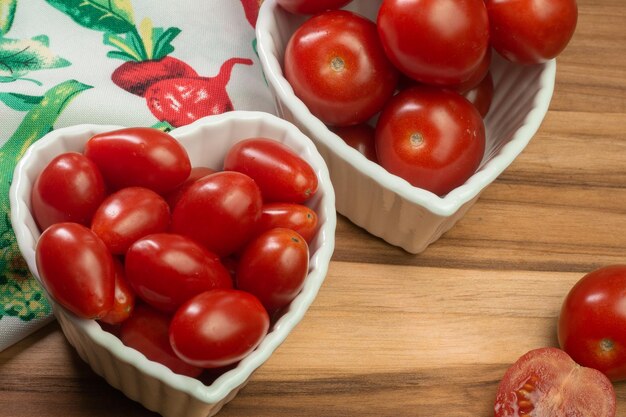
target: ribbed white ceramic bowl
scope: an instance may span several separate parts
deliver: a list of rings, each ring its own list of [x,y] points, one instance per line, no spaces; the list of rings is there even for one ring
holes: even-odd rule
[[[290,146],[313,167],[319,177],[319,191],[306,203],[317,212],[319,219],[319,230],[310,245],[310,268],[302,291],[272,328],[258,348],[231,370],[222,375],[209,386],[196,379],[175,374],[163,365],[148,360],[143,354],[122,344],[116,336],[103,330],[95,321],[78,318],[58,305],[53,304],[54,312],[67,338],[84,360],[113,386],[149,409],[168,417],[196,417],[213,415],[241,389],[255,370],[263,364],[299,322],[314,299],[325,277],[333,250],[336,221],[333,190],[325,163],[310,140],[290,123],[266,113],[233,111],[222,115],[208,117],[171,132],[188,151],[193,166],[203,165],[221,170],[223,157],[232,144],[242,139],[259,136],[273,138]],[[35,246],[40,233],[29,210],[31,187],[37,175],[49,161],[62,152],[83,150],[85,142],[94,134],[120,128],[115,126],[81,125],[52,131],[30,147],[16,167],[10,193],[12,223],[20,249],[32,273],[39,279],[35,259]]]
[[[507,62],[495,54],[492,65],[495,92],[491,109],[485,120],[487,137],[485,154],[478,170],[468,181],[443,197],[413,186],[367,159],[344,142],[311,113],[302,101],[296,97],[282,70],[284,51],[290,36],[306,18],[290,14],[277,5],[276,0],[265,0],[261,8],[256,28],[259,55],[269,85],[273,93],[279,114],[296,125],[312,139],[328,165],[335,190],[337,211],[372,234],[412,253],[419,253],[453,226],[478,198],[481,192],[505,170],[526,146],[539,127],[548,109],[554,87],[556,64],[554,60],[541,65],[522,67]],[[375,21],[381,0],[355,0],[345,8],[354,11]]]

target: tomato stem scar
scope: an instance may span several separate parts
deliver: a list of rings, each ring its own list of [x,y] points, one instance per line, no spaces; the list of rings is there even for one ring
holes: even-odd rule
[[[339,57],[334,57],[331,61],[330,63],[333,70],[338,72],[343,70],[345,66],[345,63],[343,59]]]
[[[411,146],[416,147],[417,147],[421,146],[424,142],[423,136],[419,132],[415,132],[411,134],[410,138]]]
[[[603,351],[612,351],[614,348],[614,342],[610,339],[605,338],[600,341],[600,347],[602,350]]]

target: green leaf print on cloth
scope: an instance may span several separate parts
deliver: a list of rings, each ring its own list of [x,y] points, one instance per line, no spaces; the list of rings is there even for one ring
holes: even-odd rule
[[[12,25],[17,3],[17,0],[0,0],[0,36],[6,34],[10,29]]]
[[[16,241],[9,219],[10,207],[8,195],[14,167],[29,146],[53,129],[54,124],[67,105],[80,93],[92,87],[74,80],[68,80],[53,87],[46,92],[38,103],[34,104],[14,133],[0,149],[0,213],[1,217],[0,222],[0,317],[6,315],[17,316],[23,320],[29,320],[46,316],[51,312],[50,307],[35,279],[29,273],[25,262],[21,256]]]
[[[133,30],[135,26],[132,5],[130,0],[46,0],[49,4],[71,17],[74,21],[83,26],[95,30],[116,33],[125,33]]]
[[[40,35],[29,39],[11,39],[0,36],[0,82],[11,82],[23,78],[28,72],[38,70],[64,67],[70,65],[69,61],[56,55],[48,48],[49,42],[48,37],[44,35]]]

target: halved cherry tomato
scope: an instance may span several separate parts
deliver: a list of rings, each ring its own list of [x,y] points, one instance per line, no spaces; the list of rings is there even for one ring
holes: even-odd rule
[[[616,398],[613,386],[605,375],[595,369],[578,366],[563,350],[549,347],[532,350],[521,357],[507,370],[499,385],[494,408],[496,417],[532,416],[537,417],[564,417],[573,416],[596,417],[615,417]]]
[[[240,172],[249,176],[255,181],[261,191],[264,202],[273,202],[277,201],[284,202],[301,203],[314,195],[318,187],[318,181],[316,173],[308,163],[287,146],[277,141],[265,138],[251,138],[239,142],[232,146],[224,158],[224,170]]]
[[[92,216],[105,197],[106,192],[104,181],[96,165],[82,154],[71,152],[62,154],[54,158],[42,171],[36,179],[32,189],[31,199],[33,215],[40,229],[44,230],[54,223],[67,222],[74,222],[89,226]]]
[[[269,316],[259,300],[251,294],[243,291],[228,289],[216,289],[199,294],[181,306],[175,314],[170,325],[170,342],[177,355],[186,362],[196,366],[207,368],[215,368],[229,365],[239,361],[252,352],[260,343],[269,330]]]
[[[304,205],[292,203],[269,203],[263,205],[261,217],[257,226],[257,233],[261,233],[277,227],[287,228],[295,231],[303,237],[307,243],[311,242],[317,230],[318,217],[314,210]]]
[[[174,189],[188,178],[191,168],[190,160],[185,149],[178,141],[168,134],[157,129],[141,127],[133,127],[94,135],[86,144],[84,154],[98,166],[107,184],[113,189],[118,189],[131,186],[139,186],[148,188],[160,194],[166,193]]]
[[[135,295],[127,281],[125,275],[124,267],[122,263],[118,258],[114,257],[113,259],[114,263],[115,279],[114,302],[112,308],[105,316],[100,319],[101,322],[112,325],[115,325],[120,323],[127,319],[133,312],[135,303]]]
[[[61,305],[78,316],[83,318],[98,319],[104,317],[114,305],[115,274],[112,256],[100,238],[88,228],[76,223],[56,223],[45,230],[39,238],[36,248],[36,261],[38,272],[48,293]]]

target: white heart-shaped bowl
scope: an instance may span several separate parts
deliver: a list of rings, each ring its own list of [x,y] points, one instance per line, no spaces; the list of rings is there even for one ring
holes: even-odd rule
[[[524,149],[538,129],[548,109],[554,88],[556,65],[554,60],[535,66],[519,66],[508,62],[494,54],[491,70],[495,87],[491,109],[485,120],[486,130],[486,147],[483,159],[477,172],[462,185],[442,197],[414,186],[367,159],[332,132],[316,117],[296,95],[283,74],[282,66],[285,48],[292,34],[307,17],[289,14],[277,4],[276,0],[265,0],[262,5],[256,27],[259,56],[280,115],[293,123],[312,139],[328,165],[335,190],[337,211],[372,234],[412,253],[419,253],[453,226],[465,213],[477,199],[482,191],[502,173]],[[381,0],[355,0],[345,7],[375,21]]]
[[[170,132],[187,150],[193,166],[206,166],[221,170],[224,155],[232,144],[249,137],[268,137],[286,144],[309,163],[317,173],[319,181],[318,191],[306,204],[317,212],[319,222],[318,231],[310,245],[310,265],[303,289],[272,327],[258,348],[232,369],[222,375],[209,385],[203,384],[200,380],[176,374],[163,365],[149,360],[141,353],[124,345],[116,336],[103,330],[96,321],[79,318],[53,302],[53,310],[67,339],[94,371],[130,398],[165,416],[178,417],[212,416],[242,388],[256,369],[264,363],[300,321],[316,296],[324,280],[334,248],[334,236],[336,221],[333,190],[326,165],[311,141],[292,124],[269,114],[258,112],[233,111],[222,115],[208,117]],[[31,188],[39,172],[58,154],[68,151],[82,151],[87,140],[95,134],[120,128],[117,126],[79,125],[52,131],[29,148],[16,167],[10,192],[11,220],[21,252],[34,276],[39,280],[35,259],[35,247],[40,234],[30,210]]]

